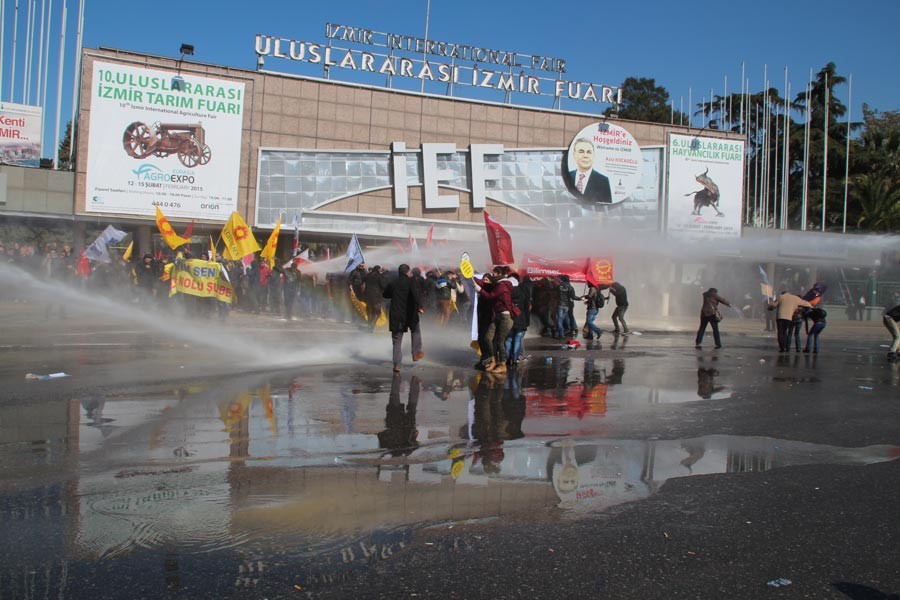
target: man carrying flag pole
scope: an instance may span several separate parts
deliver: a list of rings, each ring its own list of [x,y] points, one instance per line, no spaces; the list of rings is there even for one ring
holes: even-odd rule
[[[274,261],[281,224],[282,220],[280,216],[275,227],[266,244],[265,248],[261,251],[260,256],[262,258],[266,258],[268,261],[270,269],[274,266]]]

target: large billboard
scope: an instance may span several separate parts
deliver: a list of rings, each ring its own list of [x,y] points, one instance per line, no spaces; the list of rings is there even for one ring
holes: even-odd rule
[[[21,166],[38,167],[40,163],[41,151],[42,107],[0,102],[0,163]]]
[[[677,134],[669,134],[668,173],[667,231],[671,237],[733,239],[741,236],[744,145],[744,141]]]
[[[157,204],[171,217],[224,220],[236,209],[244,106],[244,83],[96,61],[93,65],[85,211],[153,215]]]

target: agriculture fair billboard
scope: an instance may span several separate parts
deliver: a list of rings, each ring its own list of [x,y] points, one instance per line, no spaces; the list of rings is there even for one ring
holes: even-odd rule
[[[160,206],[168,217],[224,220],[236,209],[244,106],[244,83],[97,61],[93,66],[88,147],[85,210],[91,212],[155,215],[155,205]]]

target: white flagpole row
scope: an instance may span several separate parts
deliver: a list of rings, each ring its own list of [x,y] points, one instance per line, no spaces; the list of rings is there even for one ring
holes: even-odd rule
[[[49,64],[51,33],[53,0],[49,0],[47,10],[47,23],[46,38],[43,43],[45,47],[44,52],[43,75],[41,105],[43,108],[43,113],[44,117],[41,121],[41,156],[44,157],[47,153],[45,138],[46,116],[46,105],[49,71]]]
[[[13,25],[12,44],[11,67],[9,101],[14,102],[15,100],[14,90],[16,78],[16,55],[17,47],[18,25],[19,0],[15,0]]]
[[[5,46],[4,42],[5,22],[5,0],[0,0],[0,101],[2,101],[3,84],[4,80],[3,76],[4,54],[4,50]]]
[[[71,131],[70,139],[69,160],[70,165],[74,165],[74,159],[76,151],[76,114],[79,104],[79,100],[78,93],[81,80],[81,63],[83,32],[84,8],[85,0],[80,0],[78,18],[75,51],[74,70],[73,74],[70,131]]]

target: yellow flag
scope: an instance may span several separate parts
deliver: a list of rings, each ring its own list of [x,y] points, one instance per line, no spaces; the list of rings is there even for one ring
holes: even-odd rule
[[[274,259],[282,220],[280,216],[278,221],[264,248],[260,253],[260,257],[268,259],[269,267],[272,268],[274,264]]]
[[[209,260],[211,261],[215,260],[216,256],[216,247],[211,235],[210,236],[210,255]]]
[[[226,260],[239,260],[245,256],[261,250],[249,227],[238,212],[233,212],[222,231],[221,237],[225,245],[222,255]]]
[[[168,220],[163,214],[158,205],[156,208],[156,222],[161,235],[167,244],[171,249],[175,249],[182,245],[190,242],[189,238],[184,238],[177,235]]]
[[[133,250],[133,246],[134,242],[132,241],[126,249],[122,257],[123,260],[128,261],[130,260]]]

